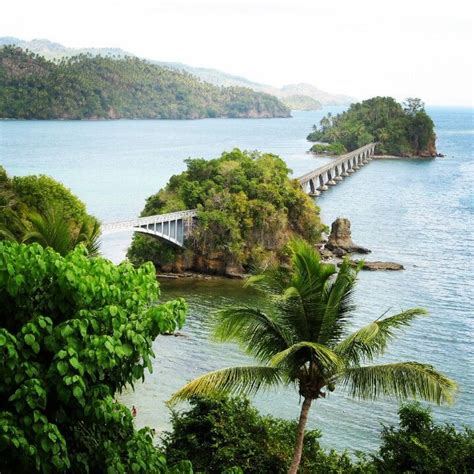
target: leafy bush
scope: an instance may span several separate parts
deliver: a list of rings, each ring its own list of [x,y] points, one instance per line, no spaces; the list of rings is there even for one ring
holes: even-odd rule
[[[248,88],[232,87],[222,88],[201,81],[189,74],[152,64],[134,57],[117,58],[85,55],[80,55],[54,62],[12,46],[0,48],[0,118],[40,119],[63,118],[71,119],[96,118],[138,118],[167,119],[221,117],[289,117],[291,112],[277,98],[268,94],[255,92]]]
[[[317,242],[323,229],[319,217],[319,210],[312,199],[303,192],[298,182],[289,178],[289,170],[284,161],[275,155],[255,152],[251,153],[236,149],[223,153],[220,158],[211,160],[197,159],[187,159],[187,171],[172,177],[166,187],[148,198],[142,216],[157,214],[186,209],[198,208],[198,220],[187,243],[188,253],[147,236],[135,235],[128,255],[135,264],[149,260],[161,267],[170,262],[179,262],[177,265],[204,271],[214,268],[217,273],[224,273],[227,265],[249,267],[262,265],[281,258],[281,250],[291,236],[297,235],[311,242]]]
[[[382,444],[374,460],[374,464],[378,472],[391,473],[431,473],[435,474],[450,473],[471,473],[474,465],[474,431],[466,427],[463,432],[459,432],[451,425],[438,425],[434,423],[430,411],[423,408],[417,403],[412,403],[401,407],[399,411],[400,421],[399,427],[385,427],[382,432]]]
[[[130,411],[114,400],[115,393],[143,378],[146,369],[151,370],[152,342],[161,333],[173,331],[184,323],[186,304],[180,299],[158,305],[160,293],[153,266],[149,264],[135,270],[130,264],[116,266],[104,259],[87,257],[80,247],[63,258],[50,249],[44,249],[37,244],[27,245],[0,241],[0,472],[106,472],[110,473],[147,472],[164,472],[166,465],[163,455],[153,447],[151,433],[146,429],[135,432]]]
[[[239,468],[245,473],[271,474],[286,473],[291,462],[296,438],[297,422],[280,419],[269,416],[261,416],[255,408],[246,399],[221,397],[212,399],[195,398],[191,400],[191,408],[185,412],[172,412],[172,431],[165,434],[163,439],[166,455],[169,462],[181,459],[190,459],[195,470],[207,473],[219,473],[232,468]],[[306,433],[302,462],[299,473],[359,473],[366,472],[363,464],[353,463],[347,454],[337,454],[334,450],[326,454],[319,445],[320,432],[313,430]]]
[[[423,103],[418,99],[408,99],[404,108],[391,97],[376,97],[362,102],[352,104],[348,110],[335,116],[329,114],[320,121],[319,127],[315,126],[307,138],[310,141],[322,141],[344,147],[348,150],[353,150],[372,142],[378,142],[377,148],[378,152],[383,154],[432,156],[436,154],[434,126],[433,121],[425,112]]]

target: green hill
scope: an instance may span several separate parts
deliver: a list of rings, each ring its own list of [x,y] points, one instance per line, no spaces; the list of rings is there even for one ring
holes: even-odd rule
[[[302,95],[292,95],[281,98],[281,99],[284,104],[292,110],[298,110],[309,111],[318,110],[322,108],[321,103],[312,98],[308,96]]]
[[[214,85],[226,87],[242,87],[249,88],[255,91],[273,95],[287,104],[286,98],[295,95],[304,96],[307,105],[312,98],[323,106],[332,105],[349,105],[356,100],[346,95],[329,93],[307,83],[289,84],[280,88],[265,84],[258,83],[237,75],[230,74],[213,68],[197,67],[178,62],[169,62],[146,59],[151,63],[163,67],[181,72],[189,73],[203,81]],[[57,59],[74,56],[81,54],[122,57],[135,55],[120,48],[72,48],[44,39],[35,39],[28,41],[13,37],[0,37],[0,45],[14,45],[41,55],[48,59]],[[310,106],[306,105],[305,108],[301,108],[297,110],[315,110],[314,103]]]
[[[165,119],[193,119],[214,117],[251,118],[290,117],[290,110],[273,96],[238,87],[222,88],[203,82],[189,74],[172,70],[132,57],[107,57],[82,54],[53,61],[13,46],[4,46],[0,51],[0,118],[31,119],[116,119],[120,118]]]

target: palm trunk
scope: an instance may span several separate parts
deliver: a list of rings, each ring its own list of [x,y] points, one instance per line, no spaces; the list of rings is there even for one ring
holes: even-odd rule
[[[288,474],[296,474],[301,460],[305,430],[305,428],[307,421],[309,410],[311,406],[312,400],[311,398],[305,398],[302,405],[297,431],[297,435],[295,447],[293,460],[288,472]]]

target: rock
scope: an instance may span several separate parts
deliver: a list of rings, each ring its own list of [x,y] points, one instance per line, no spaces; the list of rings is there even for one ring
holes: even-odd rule
[[[404,266],[398,263],[393,262],[371,261],[373,262],[364,261],[362,268],[363,270],[376,271],[396,271],[405,270]],[[355,266],[359,265],[359,260],[354,260],[350,262]]]
[[[326,244],[326,248],[334,252],[337,250],[341,250],[352,253],[370,253],[369,249],[357,245],[352,241],[351,234],[351,224],[348,218],[338,218],[331,224],[331,232],[327,243]]]
[[[347,254],[347,251],[342,248],[337,247],[337,248],[334,249],[332,253],[333,253],[333,255],[339,258],[341,258]]]
[[[225,269],[225,274],[227,277],[240,279],[244,278],[244,270],[242,266],[240,265],[231,264],[227,264],[226,268]]]

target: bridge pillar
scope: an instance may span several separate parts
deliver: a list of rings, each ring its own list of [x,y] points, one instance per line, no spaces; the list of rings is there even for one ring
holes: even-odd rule
[[[328,188],[324,181],[323,175],[322,174],[318,176],[319,182],[320,184],[318,189],[321,191],[326,191]]]
[[[335,172],[336,176],[334,177],[334,181],[338,182],[343,180],[343,177],[342,179],[341,175],[338,164],[337,166],[336,164],[335,168]]]
[[[315,186],[315,181],[312,179],[310,179],[309,182],[310,190],[309,195],[312,196],[318,196],[320,195],[320,191],[318,191],[316,184]]]
[[[349,176],[348,169],[348,163],[342,163],[341,165],[342,171],[341,175],[342,177],[346,177]]]
[[[352,168],[354,171],[360,169],[358,162],[358,157],[354,157],[353,160],[353,164]]]
[[[335,182],[332,176],[331,170],[328,170],[327,172],[328,180],[327,184],[332,186],[336,184],[336,180]]]

